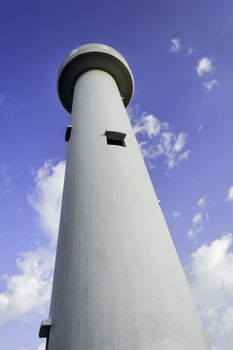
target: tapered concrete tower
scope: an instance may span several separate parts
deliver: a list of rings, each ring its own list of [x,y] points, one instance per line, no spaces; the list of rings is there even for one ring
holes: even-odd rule
[[[75,49],[65,60],[60,69],[58,76],[58,93],[61,101],[66,110],[71,113],[71,127],[67,129],[68,153],[58,242],[50,314],[50,318],[41,324],[40,337],[47,337],[47,350],[207,350],[209,347],[184,274],[152,184],[143,160],[125,108],[133,95],[133,76],[124,58],[112,48],[99,44],[88,44]]]

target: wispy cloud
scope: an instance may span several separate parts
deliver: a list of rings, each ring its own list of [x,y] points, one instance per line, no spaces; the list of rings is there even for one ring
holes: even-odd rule
[[[232,203],[233,205],[233,186],[232,186],[228,189],[227,194],[226,201]]]
[[[142,119],[141,117],[140,119],[133,127],[134,133],[136,134],[140,133],[145,135],[149,138],[156,137],[159,133],[161,130],[161,123],[158,119],[158,118],[151,114],[147,115],[144,115]]]
[[[201,212],[199,212],[195,214],[192,221],[193,222],[193,226],[196,227],[198,227],[203,221],[203,216]]]
[[[209,80],[205,82],[203,82],[203,85],[206,92],[210,92],[213,88],[213,87],[218,85],[218,80],[214,79],[210,80]]]
[[[9,193],[11,192],[11,186],[12,180],[10,176],[9,177],[9,172],[8,168],[5,163],[2,163],[0,166],[0,174],[1,182],[0,180],[2,187],[2,196],[4,196]]]
[[[192,240],[196,237],[196,233],[193,228],[191,228],[187,231],[187,235],[190,240]]]
[[[204,219],[204,217],[202,213],[200,211],[193,216],[192,223],[192,227],[187,231],[187,235],[190,239],[195,240],[196,240],[198,234],[202,232],[204,229],[203,223]]]
[[[197,129],[197,132],[202,132],[206,123],[206,120],[203,120],[199,125]]]
[[[196,68],[197,74],[201,77],[205,75],[210,74],[212,73],[214,69],[213,65],[213,61],[209,58],[208,57],[204,57],[199,60],[197,65]]]
[[[191,280],[191,284],[194,295],[201,312],[203,320],[212,339],[212,342],[216,349],[223,350],[231,350],[233,342],[233,263],[233,255],[232,251],[233,243],[233,235],[229,233],[227,234],[223,234],[221,238],[217,239],[208,245],[204,244],[191,255],[191,265],[190,270]]]
[[[202,196],[197,202],[198,211],[195,213],[192,219],[192,223],[191,228],[190,227],[187,231],[187,235],[189,239],[196,241],[198,234],[202,232],[204,229],[204,223],[208,220],[209,216],[207,213],[203,214],[203,209],[205,208],[206,204],[206,196]]]
[[[178,53],[181,49],[181,39],[179,38],[172,38],[171,41],[171,45],[169,49],[170,52],[173,53]]]
[[[204,206],[205,208],[206,202],[206,196],[202,196],[198,201],[197,204],[198,206],[203,208]]]
[[[19,106],[19,102],[14,98],[10,96],[7,96],[5,93],[1,92],[0,93],[0,117],[3,118],[13,118],[15,115],[16,111],[16,107],[18,107]]]
[[[172,214],[173,214],[174,221],[175,220],[177,220],[181,218],[182,214],[180,211],[174,210]]]
[[[189,56],[192,55],[193,52],[195,51],[192,46],[189,46],[188,49],[188,54]]]
[[[157,117],[152,114],[142,113],[143,114],[135,113],[134,114],[134,110],[130,110],[130,115],[133,126],[133,129],[138,139],[141,149],[142,154],[146,161],[151,161],[160,157],[163,157],[168,168],[171,169],[179,164],[182,160],[187,160],[190,154],[190,150],[186,150],[187,134],[183,132],[177,133],[173,132],[167,122],[161,122]]]
[[[193,218],[192,221],[192,226],[191,228],[187,230],[187,236],[192,240],[196,241],[198,234],[202,232],[204,230],[204,226],[203,224],[204,218],[202,214],[200,213],[196,213]]]

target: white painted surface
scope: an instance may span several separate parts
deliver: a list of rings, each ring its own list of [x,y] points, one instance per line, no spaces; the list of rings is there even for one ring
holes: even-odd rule
[[[136,141],[125,109],[115,81],[109,74],[99,70],[92,70],[81,75],[76,84],[74,94],[72,116],[72,133],[68,147],[68,154],[57,255],[50,316],[53,320],[50,336],[48,350],[205,350],[209,349],[192,297],[146,168]],[[105,134],[106,130],[119,131],[127,134],[125,141],[126,147],[107,145]]]

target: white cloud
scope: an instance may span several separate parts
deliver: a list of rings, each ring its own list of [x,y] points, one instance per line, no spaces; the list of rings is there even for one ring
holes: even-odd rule
[[[135,134],[139,133],[143,133],[147,135],[149,138],[157,136],[161,129],[161,123],[156,116],[150,114],[148,115],[144,115],[143,118],[140,119],[138,123],[133,126],[133,129]]]
[[[31,251],[20,253],[16,262],[19,273],[12,275],[6,275],[2,276],[6,284],[6,291],[0,294],[0,325],[10,320],[22,319],[27,315],[33,312],[38,312],[43,311],[45,306],[50,299],[55,252],[54,251],[54,244],[46,247],[38,247],[35,251]],[[46,232],[55,244],[57,235],[60,212],[65,165],[65,162],[60,162],[55,165],[50,161],[46,161],[42,168],[38,170],[35,176],[35,187],[29,196],[29,202],[36,211],[41,228]],[[43,345],[40,345],[39,350],[43,349]]]
[[[198,234],[202,232],[204,229],[204,224],[209,218],[209,214],[207,213],[203,214],[203,208],[205,208],[206,204],[206,196],[203,195],[203,196],[198,199],[197,203],[196,203],[199,208],[199,211],[193,216],[192,220],[192,224],[191,228],[187,231],[187,235],[190,240],[193,240],[197,242]]]
[[[42,168],[38,171],[35,177],[35,187],[33,191],[28,195],[28,199],[30,204],[38,215],[39,224],[42,229],[51,238],[54,243],[57,237],[58,231],[62,197],[61,195],[64,181],[65,163],[64,161],[59,162],[58,164],[54,166],[51,161],[46,161]]]
[[[176,152],[180,152],[184,147],[186,142],[186,139],[187,135],[183,133],[180,133],[177,138],[173,147]]]
[[[211,79],[213,80],[209,80],[203,83],[203,85],[206,91],[209,92],[211,91],[213,87],[218,85],[218,81],[215,79]]]
[[[196,240],[198,234],[204,230],[204,226],[203,223],[208,217],[208,215],[207,214],[205,218],[201,212],[197,212],[193,217],[192,222],[192,227],[187,231],[187,235],[190,240]]]
[[[212,73],[214,68],[213,67],[213,63],[211,59],[207,57],[205,57],[199,60],[197,65],[196,68],[197,73],[200,77],[204,75]]]
[[[197,226],[201,224],[203,220],[203,216],[201,212],[199,212],[195,214],[192,221],[194,226]]]
[[[232,250],[233,242],[233,236],[231,233],[225,234],[219,239],[217,239],[208,245],[203,245],[194,252],[191,256],[191,267],[190,271],[191,275],[191,284],[194,295],[201,312],[202,317],[212,340],[213,346],[215,346],[217,350],[231,350],[233,342],[233,263],[233,254]]]
[[[188,55],[190,56],[195,50],[190,46],[188,48]]]
[[[20,319],[30,312],[35,311],[42,311],[45,304],[49,301],[51,292],[52,274],[54,263],[54,255],[42,248],[38,248],[36,251],[30,251],[25,253],[21,253],[16,261],[19,272],[18,274],[9,276],[7,275],[2,276],[2,278],[6,283],[6,291],[1,293],[0,294],[0,325],[10,320]]]
[[[187,160],[190,154],[190,150],[185,150],[187,139],[187,134],[182,132],[177,134],[171,131],[169,124],[165,122],[161,122],[157,117],[151,114],[147,115],[146,113],[139,115],[134,115],[133,111],[131,111],[131,120],[133,125],[133,129],[135,133],[138,138],[141,149],[142,154],[146,161],[150,161],[159,157],[163,157],[168,168],[171,169],[182,161]]]
[[[193,239],[196,237],[196,233],[193,228],[192,228],[188,230],[187,233],[188,238]]]
[[[172,38],[171,41],[170,52],[175,53],[179,52],[181,49],[181,42],[180,38]]]
[[[41,343],[38,347],[37,350],[45,350],[46,343],[45,345],[45,343]]]
[[[175,210],[174,212],[173,210],[173,218],[176,220],[181,218],[182,214],[180,211]]]
[[[206,196],[203,196],[198,200],[197,205],[200,207],[205,207],[206,203]]]
[[[232,186],[228,189],[227,198],[226,196],[226,201],[227,201],[233,204],[233,186]]]

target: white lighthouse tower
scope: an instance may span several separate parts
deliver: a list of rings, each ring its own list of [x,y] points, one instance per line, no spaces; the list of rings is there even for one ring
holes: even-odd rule
[[[42,322],[39,336],[47,338],[47,350],[208,350],[209,346],[196,310],[187,282],[136,140],[125,108],[133,95],[133,77],[127,63],[119,53],[110,47],[99,44],[87,44],[76,49],[64,60],[58,75],[58,93],[61,101],[66,110],[71,113],[71,126],[67,128],[66,138],[69,142],[56,261],[50,312],[50,318]]]

